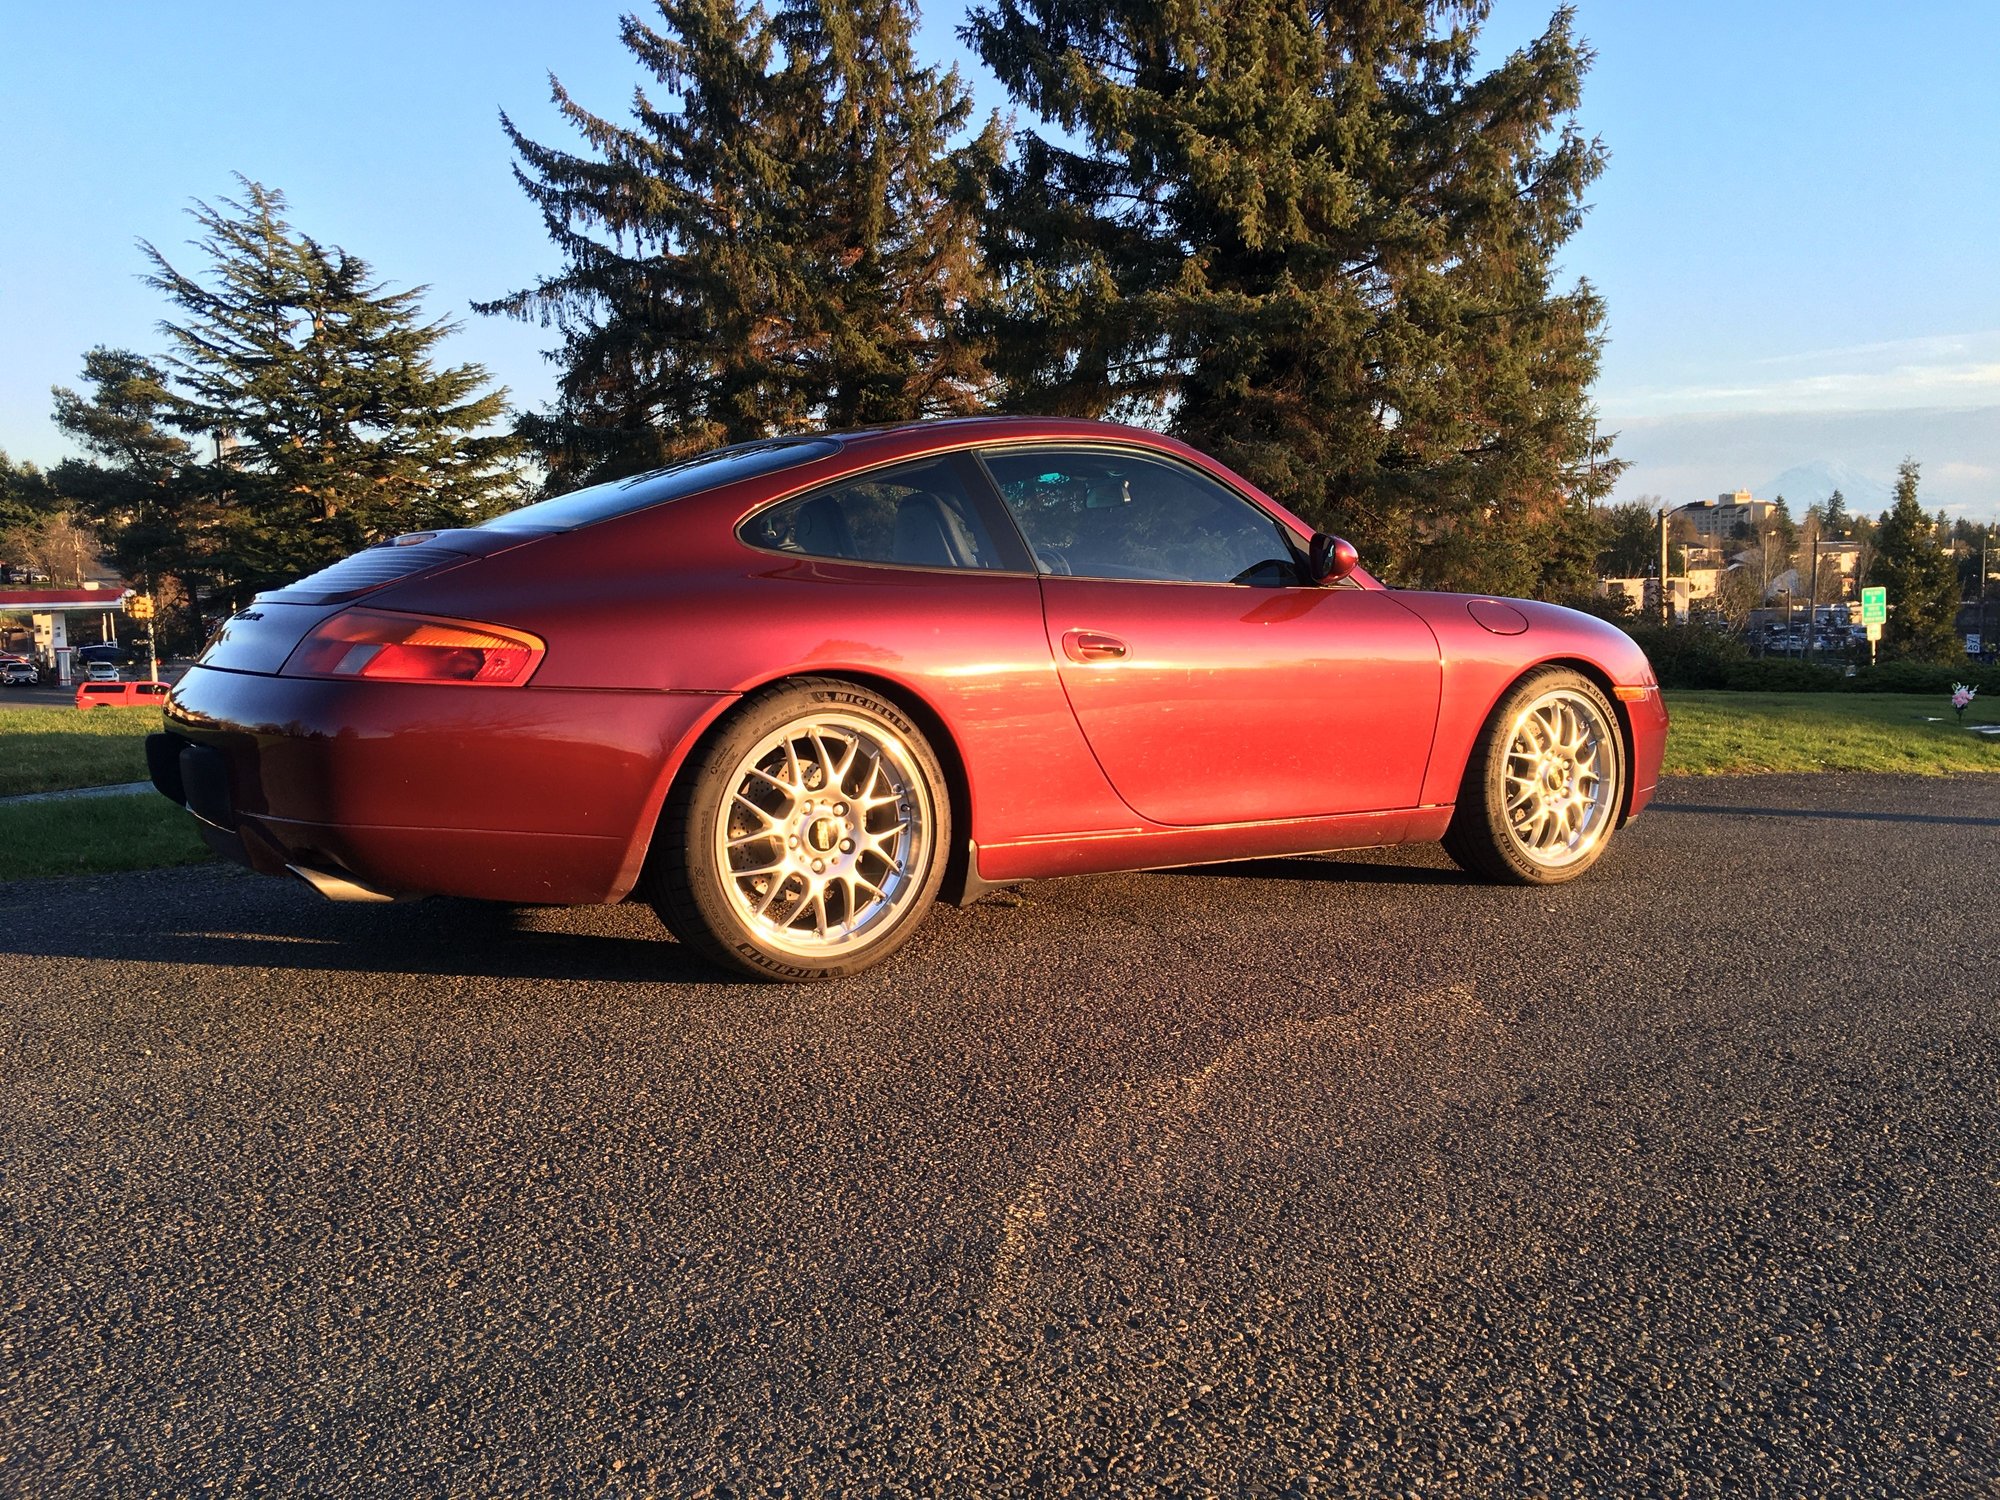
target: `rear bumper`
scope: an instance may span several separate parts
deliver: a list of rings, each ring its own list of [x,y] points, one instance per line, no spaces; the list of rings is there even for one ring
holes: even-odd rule
[[[733,701],[729,695],[657,692],[494,690],[298,680],[196,668],[177,687],[167,707],[167,731],[148,740],[148,764],[156,788],[192,813],[217,851],[263,873],[325,875],[376,895],[443,894],[526,903],[579,904],[621,900],[636,882],[670,778],[701,731]]]

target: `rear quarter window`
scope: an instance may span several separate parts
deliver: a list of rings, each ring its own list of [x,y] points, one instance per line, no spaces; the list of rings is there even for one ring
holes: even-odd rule
[[[745,521],[737,533],[744,542],[756,548],[830,559],[949,569],[993,569],[1003,566],[999,550],[964,479],[960,457],[949,455],[871,471],[764,509]]]
[[[593,486],[517,509],[482,523],[479,530],[544,534],[570,530],[679,499],[737,481],[799,466],[840,451],[840,442],[826,437],[746,444],[701,455],[686,462],[614,482]]]

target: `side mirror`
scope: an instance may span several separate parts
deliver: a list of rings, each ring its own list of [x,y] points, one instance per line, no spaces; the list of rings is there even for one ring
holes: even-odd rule
[[[1342,538],[1316,532],[1311,539],[1308,556],[1308,569],[1314,583],[1329,584],[1347,578],[1359,565],[1358,553],[1351,543]]]

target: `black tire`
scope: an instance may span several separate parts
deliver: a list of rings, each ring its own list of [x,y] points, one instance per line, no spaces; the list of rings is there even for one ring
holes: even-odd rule
[[[952,845],[951,803],[939,760],[921,730],[898,708],[854,683],[801,677],[750,694],[699,748],[668,796],[644,880],[644,896],[680,941],[719,965],[769,980],[810,981],[844,977],[882,962],[908,942],[937,896]],[[859,746],[844,772],[838,763],[849,742]]]
[[[1446,852],[1460,868],[1493,882],[1548,886],[1578,878],[1600,858],[1609,843],[1622,808],[1628,771],[1624,737],[1616,709],[1595,682],[1572,669],[1548,667],[1527,674],[1507,692],[1483,727],[1470,756],[1451,823],[1442,841]],[[1509,766],[1524,769],[1533,763],[1527,755],[1509,754],[1541,729],[1542,705],[1565,704],[1582,723],[1593,709],[1598,771],[1596,780],[1571,756],[1567,770],[1552,764],[1546,788],[1550,801],[1561,801],[1573,785],[1591,784],[1588,809],[1580,813],[1578,831],[1572,839],[1561,825],[1535,824],[1510,812]],[[1538,855],[1531,826],[1555,842]],[[1541,795],[1544,783],[1536,783],[1534,795]]]

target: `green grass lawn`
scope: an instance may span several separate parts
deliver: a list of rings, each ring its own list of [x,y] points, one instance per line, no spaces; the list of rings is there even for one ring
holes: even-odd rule
[[[99,708],[86,711],[58,708],[0,708],[0,797],[47,791],[139,781],[147,778],[143,743],[145,735],[162,727],[162,713],[157,706]]]
[[[1663,770],[1664,774],[1732,774],[1834,771],[1945,775],[1977,771],[2000,772],[2000,739],[1986,739],[1959,725],[1944,695],[1810,694],[1673,691],[1665,694],[1672,721]],[[1965,726],[2000,722],[2000,707],[1976,699],[1965,715]]]
[[[139,794],[58,800],[0,807],[0,881],[182,865],[211,858],[190,814],[151,791]]]

